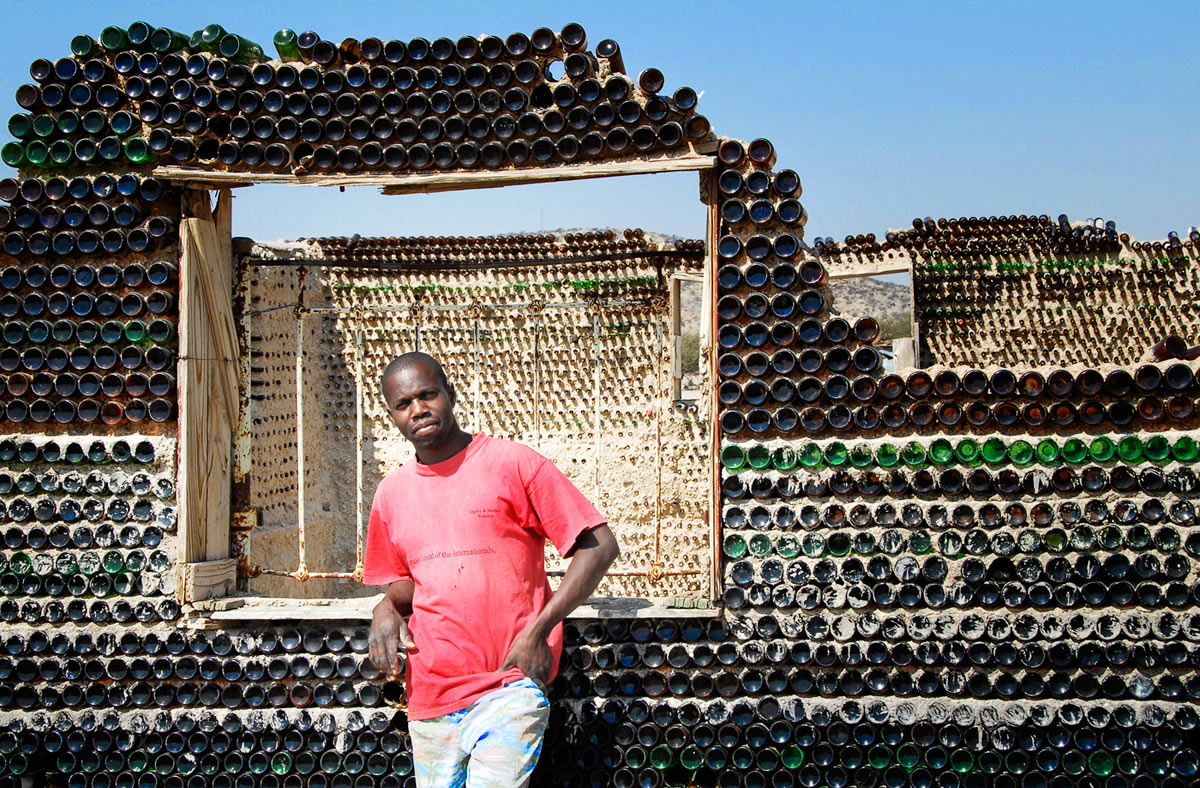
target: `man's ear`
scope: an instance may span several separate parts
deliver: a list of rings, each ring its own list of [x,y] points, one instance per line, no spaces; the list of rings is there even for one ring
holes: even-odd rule
[[[457,393],[452,383],[446,381],[446,388],[448,395],[450,401],[452,405],[456,404],[457,400]]]

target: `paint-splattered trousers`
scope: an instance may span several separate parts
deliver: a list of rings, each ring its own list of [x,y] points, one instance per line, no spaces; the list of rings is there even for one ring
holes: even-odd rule
[[[523,678],[484,696],[463,710],[422,721],[410,721],[409,728],[413,752],[417,788],[522,788],[527,785],[541,751],[549,714],[549,701],[532,680]]]

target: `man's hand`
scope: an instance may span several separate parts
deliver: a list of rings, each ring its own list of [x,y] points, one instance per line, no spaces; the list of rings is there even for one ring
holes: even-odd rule
[[[519,669],[541,689],[544,695],[549,696],[548,680],[553,664],[553,655],[545,637],[539,635],[531,628],[527,628],[515,641],[500,669],[502,672],[514,667]]]
[[[399,678],[399,667],[398,644],[403,644],[406,650],[415,650],[416,645],[409,631],[404,618],[396,608],[386,600],[375,607],[369,634],[369,658],[372,664],[389,679]]]

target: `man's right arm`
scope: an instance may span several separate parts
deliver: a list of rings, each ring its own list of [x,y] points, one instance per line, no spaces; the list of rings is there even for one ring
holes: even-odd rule
[[[373,665],[389,678],[397,678],[399,674],[398,645],[402,644],[406,650],[414,649],[415,645],[407,626],[406,619],[412,612],[412,603],[415,585],[412,580],[397,580],[390,584],[384,596],[374,608],[369,637],[369,657]]]

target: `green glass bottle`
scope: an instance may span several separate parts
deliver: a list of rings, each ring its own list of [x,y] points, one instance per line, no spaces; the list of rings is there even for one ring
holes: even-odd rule
[[[845,532],[835,532],[829,535],[826,545],[826,549],[829,554],[836,557],[844,557],[849,553],[852,547],[852,543],[850,535]]]
[[[169,28],[162,27],[154,29],[150,37],[149,42],[151,49],[160,54],[167,54],[177,52],[185,48],[188,43],[188,37],[182,33]]]
[[[758,533],[751,536],[747,544],[748,551],[753,557],[763,558],[771,555],[773,548],[773,544],[770,537],[762,533]]]
[[[1066,550],[1069,540],[1067,533],[1061,528],[1056,527],[1048,530],[1045,535],[1044,539],[1044,543],[1047,550],[1052,553],[1061,553]]]
[[[703,764],[703,752],[694,744],[689,744],[680,751],[679,759],[681,766],[690,771],[697,771]]]
[[[1186,435],[1178,438],[1172,446],[1171,453],[1175,460],[1185,463],[1190,463],[1195,461],[1200,450],[1195,439]]]
[[[989,439],[982,445],[981,454],[985,462],[992,464],[998,464],[1007,461],[1008,457],[1006,444],[999,438],[994,437]]]
[[[0,159],[8,166],[15,168],[21,167],[25,162],[25,157],[24,146],[19,142],[11,141],[4,144],[0,149]]]
[[[893,444],[887,443],[883,443],[877,449],[875,453],[875,461],[881,468],[891,468],[897,465],[900,460],[900,452]]]
[[[211,44],[205,43],[203,35],[203,29],[198,29],[189,36],[188,43],[188,48],[195,52],[211,52],[213,48]]]
[[[62,166],[70,163],[74,155],[74,147],[70,141],[62,139],[52,142],[49,148],[49,160],[56,166]]]
[[[867,751],[867,761],[868,765],[878,770],[882,770],[891,764],[892,760],[892,752],[891,748],[884,744],[880,743],[873,746]]]
[[[199,32],[201,43],[208,51],[218,52],[220,42],[228,32],[221,25],[214,23],[205,27]]]
[[[105,50],[111,52],[129,48],[129,42],[126,30],[116,26],[108,26],[102,31],[99,40],[100,46]]]
[[[650,752],[649,757],[650,765],[656,769],[664,770],[670,767],[673,761],[673,754],[669,747],[665,744],[657,744]]]
[[[86,35],[80,34],[72,38],[70,46],[72,53],[79,59],[89,59],[94,56],[98,47],[96,40]]]
[[[771,454],[771,464],[776,470],[783,471],[789,471],[795,468],[798,463],[798,459],[796,451],[790,446],[782,446],[774,450]]]
[[[149,342],[147,326],[143,321],[134,319],[127,322],[124,327],[124,335],[126,340],[135,344],[148,344]]]
[[[25,157],[28,162],[36,166],[43,166],[48,163],[49,153],[49,149],[47,144],[40,140],[31,140],[25,147]]]
[[[744,467],[746,463],[746,453],[739,445],[727,445],[721,450],[720,457],[720,461],[723,467],[729,471],[736,471]]]
[[[1121,460],[1130,464],[1135,464],[1140,462],[1143,458],[1143,445],[1141,440],[1137,436],[1129,435],[1121,439],[1117,445],[1117,453]]]
[[[785,748],[781,754],[781,760],[784,767],[790,770],[794,770],[799,768],[803,765],[805,758],[805,753],[798,745],[792,744]]]
[[[154,28],[144,21],[137,21],[129,25],[126,32],[130,47],[138,51],[144,51],[149,48],[149,40]]]
[[[33,133],[36,137],[45,139],[53,136],[57,130],[57,121],[54,116],[47,114],[41,114],[34,117],[32,121],[32,129]]]
[[[910,771],[920,763],[921,757],[919,748],[913,742],[904,742],[897,748],[896,755],[897,763],[901,766]]]
[[[301,55],[297,41],[297,35],[293,30],[287,29],[281,29],[274,34],[273,41],[274,45],[282,62],[293,62],[301,60]]]
[[[800,464],[806,468],[812,469],[821,465],[823,461],[823,454],[820,446],[812,442],[808,442],[803,445],[799,453]]]
[[[278,775],[284,775],[291,771],[292,765],[292,758],[290,753],[286,750],[280,750],[275,752],[271,758],[270,763],[271,771]]]
[[[1022,439],[1013,442],[1008,449],[1008,455],[1011,462],[1018,466],[1027,466],[1034,460],[1034,447],[1028,442]]]
[[[67,110],[59,113],[56,122],[57,133],[69,135],[73,134],[78,130],[80,123],[80,116],[75,110]]]
[[[27,113],[17,113],[10,116],[8,123],[8,129],[10,134],[18,139],[22,139],[30,136],[33,132],[33,117]]]
[[[761,470],[768,468],[771,462],[770,450],[762,444],[755,444],[748,449],[746,453],[746,462],[752,469]]]
[[[1155,435],[1146,441],[1143,446],[1144,456],[1154,462],[1163,462],[1170,454],[1170,445],[1166,438],[1160,435]]]
[[[32,560],[29,555],[23,552],[19,552],[12,554],[9,558],[9,570],[18,577],[22,577],[31,573],[33,568]]]
[[[218,50],[222,57],[236,63],[254,63],[266,61],[267,57],[260,45],[235,34],[227,34],[219,40]]]
[[[126,764],[129,770],[138,773],[144,772],[149,766],[149,754],[144,750],[139,749],[132,752],[126,757]]]
[[[802,537],[801,544],[802,551],[806,557],[813,558],[817,558],[821,557],[825,554],[826,540],[822,534],[813,532],[809,532]]]
[[[826,445],[823,454],[824,463],[832,467],[839,467],[847,461],[848,453],[846,446],[841,441],[835,441]]]
[[[746,540],[739,534],[727,534],[723,541],[722,547],[722,551],[725,556],[729,558],[738,559],[744,557],[747,551],[747,547]]]
[[[947,465],[954,461],[954,449],[948,440],[940,437],[931,443],[928,452],[929,458],[932,463],[939,466]]]
[[[1047,466],[1057,465],[1060,457],[1058,444],[1052,439],[1047,438],[1038,442],[1036,449],[1037,458],[1040,463]]]
[[[852,466],[859,469],[864,469],[874,464],[874,454],[868,444],[856,444],[850,451],[849,456],[849,461]]]
[[[1088,758],[1088,769],[1094,775],[1101,777],[1107,777],[1113,772],[1116,761],[1112,753],[1106,750],[1093,750],[1091,754]]]
[[[109,127],[113,133],[119,137],[131,133],[136,128],[140,129],[140,124],[130,112],[122,109],[112,113],[111,117],[107,120]]]
[[[125,566],[125,561],[123,556],[119,550],[109,550],[104,553],[101,561],[101,565],[105,572],[112,574],[118,573],[124,570]]]
[[[916,468],[923,467],[927,461],[927,453],[925,448],[922,444],[915,442],[910,442],[904,448],[901,453],[901,458],[906,466]]]
[[[1070,438],[1063,445],[1060,453],[1062,458],[1067,462],[1073,464],[1080,464],[1087,461],[1088,457],[1088,451],[1087,446],[1080,438]]]
[[[955,454],[958,461],[961,465],[972,466],[978,464],[980,460],[980,447],[977,441],[971,438],[960,440],[955,448]]]
[[[800,552],[800,542],[794,534],[786,533],[778,536],[775,541],[775,553],[781,557],[787,559],[795,558]]]
[[[974,758],[972,754],[968,749],[960,747],[952,751],[950,755],[950,766],[957,773],[964,774],[970,771],[974,765]]]
[[[108,126],[108,119],[106,114],[100,110],[90,110],[82,115],[80,119],[81,126],[86,133],[90,135],[99,135],[103,133]]]
[[[1112,459],[1115,453],[1115,446],[1112,440],[1106,436],[1098,436],[1089,443],[1089,454],[1092,460],[1096,462],[1106,462]]]
[[[125,141],[123,147],[125,155],[132,163],[144,163],[148,162],[153,158],[153,154],[146,140],[141,137],[131,137]]]
[[[912,533],[909,539],[909,550],[916,554],[928,554],[932,549],[933,545],[931,537],[928,531],[924,529],[916,529]]]

